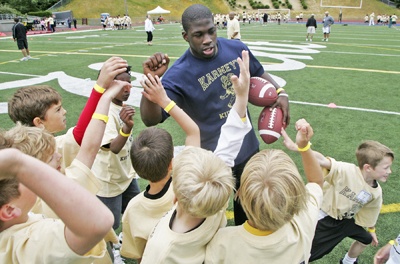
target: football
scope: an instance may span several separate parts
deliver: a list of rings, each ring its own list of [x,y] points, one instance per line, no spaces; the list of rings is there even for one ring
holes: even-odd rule
[[[280,138],[281,134],[281,130],[283,127],[283,111],[279,108],[273,108],[271,112],[270,107],[265,107],[261,112],[259,116],[258,123],[258,127],[259,133],[262,139],[266,144],[270,144],[276,141]]]
[[[261,107],[269,106],[275,103],[278,97],[277,92],[276,94],[276,89],[271,83],[264,79],[259,77],[251,77],[250,80],[249,95],[249,99],[248,99],[250,103],[256,106],[263,106]]]

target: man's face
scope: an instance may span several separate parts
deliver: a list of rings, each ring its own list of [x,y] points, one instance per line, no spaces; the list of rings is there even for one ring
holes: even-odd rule
[[[187,32],[183,32],[183,37],[189,44],[191,53],[196,57],[208,59],[213,57],[218,51],[217,44],[217,31],[212,18],[207,18],[198,20],[191,23],[189,28]]]

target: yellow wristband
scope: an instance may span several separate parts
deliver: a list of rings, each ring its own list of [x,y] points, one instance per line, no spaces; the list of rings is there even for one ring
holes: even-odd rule
[[[368,232],[373,233],[377,232],[376,231],[376,228],[367,228]]]
[[[94,86],[94,88],[98,93],[103,94],[105,90],[105,89],[100,86],[96,83]]]
[[[244,117],[240,119],[242,120],[241,121],[244,123],[248,120],[246,119],[248,118]]]
[[[130,132],[129,134],[123,132],[122,129],[123,128],[120,128],[119,133],[121,136],[125,137],[129,137],[130,136]]]
[[[109,118],[107,115],[97,113],[93,113],[92,118],[95,119],[101,120],[105,122],[103,123],[107,123]]]
[[[394,245],[395,243],[395,241],[394,240],[390,240],[388,243],[391,245]]]
[[[164,108],[165,112],[169,113],[169,111],[177,104],[173,101],[172,101]]]
[[[278,95],[283,91],[286,91],[282,88],[278,88],[276,91]]]
[[[298,146],[298,151],[300,152],[304,152],[310,149],[310,148],[312,144],[311,142],[307,142],[309,143],[303,148],[299,148]]]

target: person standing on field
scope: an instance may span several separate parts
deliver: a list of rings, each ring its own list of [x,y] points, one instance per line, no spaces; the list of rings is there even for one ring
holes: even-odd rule
[[[230,12],[229,15],[229,19],[227,23],[227,35],[228,39],[240,40],[241,39],[240,28],[240,24],[236,17],[234,12]]]
[[[308,41],[312,42],[313,35],[315,34],[315,31],[317,27],[317,23],[314,17],[314,14],[312,14],[309,19],[308,19],[306,24],[307,30],[306,41]]]
[[[26,35],[27,31],[25,26],[21,23],[19,22],[19,18],[14,18],[14,22],[17,23],[13,26],[12,30],[13,34],[13,40],[17,42],[18,49],[20,49],[24,57],[20,60],[22,61],[26,61],[31,58],[29,52],[27,39]]]
[[[145,30],[147,34],[147,43],[148,45],[152,45],[153,35],[152,33],[155,29],[149,15],[146,16],[145,25]]]
[[[325,14],[325,16],[323,20],[323,29],[324,39],[323,37],[322,41],[328,41],[330,34],[330,29],[332,24],[334,24],[334,20],[332,16],[330,16],[328,11],[326,11]]]

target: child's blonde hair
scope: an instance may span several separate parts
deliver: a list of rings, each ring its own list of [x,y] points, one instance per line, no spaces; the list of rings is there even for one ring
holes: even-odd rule
[[[260,230],[264,230],[275,231],[291,220],[298,213],[305,208],[309,195],[305,187],[302,179],[295,164],[287,154],[280,150],[264,150],[254,155],[247,163],[241,177],[241,184],[239,189],[237,195],[249,220],[253,223],[256,228]]]
[[[34,86],[30,86],[24,87],[18,90],[14,94],[12,98],[8,102],[8,114],[15,124],[18,121],[25,125],[34,126],[33,120],[37,117],[42,118],[40,119],[45,120],[45,116],[48,109],[53,105],[57,104],[62,101],[61,95],[57,91],[51,87],[47,85],[38,85]]]
[[[373,168],[375,168],[384,157],[390,157],[394,160],[394,152],[390,149],[384,145],[376,141],[369,140],[364,142],[359,145],[356,151],[356,155],[358,163],[359,168],[362,169],[365,164],[369,164]]]
[[[203,218],[213,215],[222,209],[226,204],[234,188],[234,180],[231,169],[219,158],[209,151],[195,147],[187,147],[173,160],[173,188],[179,204],[185,212],[194,217]]]
[[[9,148],[15,148],[26,154],[36,158],[42,161],[47,163],[56,150],[56,145],[55,140],[53,135],[45,131],[41,128],[24,126],[20,122],[16,122],[18,123],[12,128],[10,130],[1,132],[0,137],[0,149]]]

